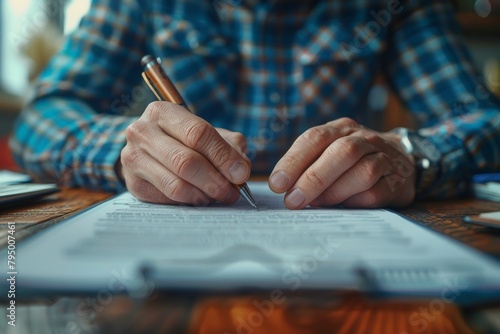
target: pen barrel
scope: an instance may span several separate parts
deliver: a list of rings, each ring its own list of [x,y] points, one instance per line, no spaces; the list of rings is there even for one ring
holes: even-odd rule
[[[154,91],[156,95],[160,95],[163,100],[180,105],[185,106],[187,105],[181,95],[169,78],[163,69],[158,59],[151,56],[151,55],[147,55],[142,58],[141,63],[144,67],[144,74],[147,78],[146,82],[147,82]],[[155,87],[151,87],[152,84]]]
[[[180,105],[186,105],[184,100],[174,85],[163,70],[159,64],[147,66],[145,73],[149,76],[148,77],[151,81],[160,94],[166,101]],[[155,67],[155,70],[151,70],[150,67]]]

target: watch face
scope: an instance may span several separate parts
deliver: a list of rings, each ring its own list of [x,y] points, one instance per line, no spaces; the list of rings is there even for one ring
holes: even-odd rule
[[[441,157],[441,154],[439,150],[431,141],[426,138],[419,135],[411,135],[411,140],[414,146],[414,152],[429,160],[434,163],[439,161]]]

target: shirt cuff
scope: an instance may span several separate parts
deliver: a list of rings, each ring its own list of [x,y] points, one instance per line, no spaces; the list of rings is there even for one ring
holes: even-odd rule
[[[73,175],[75,183],[91,189],[99,189],[116,192],[121,192],[126,190],[125,182],[120,178],[115,167],[122,150],[126,143],[125,130],[129,124],[136,119],[122,116],[97,115],[95,121],[92,125],[92,131],[87,132],[84,138],[70,154],[70,158],[75,169]]]
[[[467,167],[469,163],[466,151],[462,140],[453,134],[448,133],[445,126],[439,126],[431,129],[425,129],[420,131],[438,148],[441,154],[441,166],[439,175],[435,183],[426,193],[424,197],[427,199],[443,199],[457,197],[465,195],[468,190],[468,181],[470,178],[470,172]]]

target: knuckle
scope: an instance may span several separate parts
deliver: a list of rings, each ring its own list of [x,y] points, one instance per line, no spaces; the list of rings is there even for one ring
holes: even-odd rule
[[[192,122],[187,126],[186,131],[186,145],[191,148],[196,150],[205,146],[209,143],[211,138],[213,135],[213,131],[215,131],[208,123],[201,121],[195,121],[197,122]]]
[[[379,180],[382,175],[382,172],[380,166],[375,161],[371,160],[365,160],[362,164],[362,171],[360,174],[360,178],[363,183],[373,184],[377,181]]]
[[[318,126],[309,129],[305,131],[302,137],[304,141],[305,141],[310,145],[314,147],[315,147],[324,143],[329,139],[329,132],[327,128],[323,126]]]
[[[303,163],[300,158],[296,156],[291,154],[287,154],[283,159],[284,166],[290,167],[293,169],[299,169],[303,164]]]
[[[175,177],[171,177],[170,175],[162,175],[159,180],[159,186],[161,190],[167,197],[176,201],[183,202],[185,197],[183,184],[182,184],[181,180]]]
[[[233,134],[233,138],[232,140],[234,144],[238,147],[239,147],[245,151],[247,147],[247,143],[246,139],[244,135],[238,132],[237,132]]]
[[[340,124],[345,127],[349,127],[354,128],[360,127],[359,123],[356,121],[348,117],[343,117],[339,119],[338,120],[339,124]]]
[[[172,153],[172,162],[173,168],[177,175],[178,175],[182,178],[186,178],[187,179],[195,177],[200,169],[200,165],[196,158],[195,154],[189,151],[179,149]]]
[[[124,167],[127,167],[134,168],[140,165],[140,155],[137,151],[126,146],[122,151],[120,157],[120,161]]]
[[[246,142],[245,136],[242,133],[238,132],[232,132],[229,136],[231,141],[236,144],[240,144]]]
[[[380,146],[383,142],[379,135],[378,134],[371,131],[363,131],[363,137],[366,141],[374,146]]]
[[[358,155],[359,151],[359,145],[350,138],[348,137],[342,137],[337,140],[338,145],[332,146],[330,146],[332,150],[339,150],[336,152],[331,152],[335,155],[334,156],[339,154],[340,153],[343,157],[352,158],[356,157]]]
[[[213,163],[217,166],[221,166],[228,162],[231,158],[231,154],[229,150],[221,143],[215,143],[211,145],[210,154],[210,158]]]
[[[136,121],[127,126],[127,127],[125,131],[125,134],[127,141],[134,141],[135,139],[143,137],[143,132],[142,130],[143,126],[142,126],[140,121]]]
[[[158,120],[164,112],[164,103],[157,101],[155,101],[150,103],[147,107],[145,111],[145,114],[149,119],[154,120]]]
[[[321,188],[321,189],[325,187],[326,181],[323,175],[319,172],[313,169],[309,169],[305,172],[304,176],[307,181],[311,184],[313,188],[318,189],[316,188]]]

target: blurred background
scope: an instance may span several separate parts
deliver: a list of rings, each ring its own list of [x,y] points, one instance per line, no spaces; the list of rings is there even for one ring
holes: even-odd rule
[[[31,84],[60,46],[64,35],[68,34],[76,28],[82,16],[88,11],[91,0],[1,0],[0,5],[0,155],[0,169],[17,170],[8,148],[8,137],[14,122],[21,109],[23,104],[30,96]]]
[[[18,96],[24,93],[27,85],[51,56],[58,49],[62,36],[74,30],[82,15],[86,13],[90,5],[90,0],[76,0],[72,1],[62,0],[4,0],[0,9],[2,26],[0,27],[2,34],[1,50],[2,68],[1,82],[5,89]]]
[[[63,38],[77,27],[80,19],[88,10],[91,0],[2,0],[0,6],[0,169],[16,169],[7,145],[8,137],[15,119],[22,107],[24,101],[30,97],[31,84],[59,47]],[[463,29],[464,37],[471,50],[476,65],[483,75],[491,90],[500,96],[500,0],[455,0],[458,19]],[[403,125],[411,126],[411,120],[403,108],[391,94],[381,79],[379,84],[374,87],[369,97],[373,121],[368,125],[374,128],[384,130]]]

